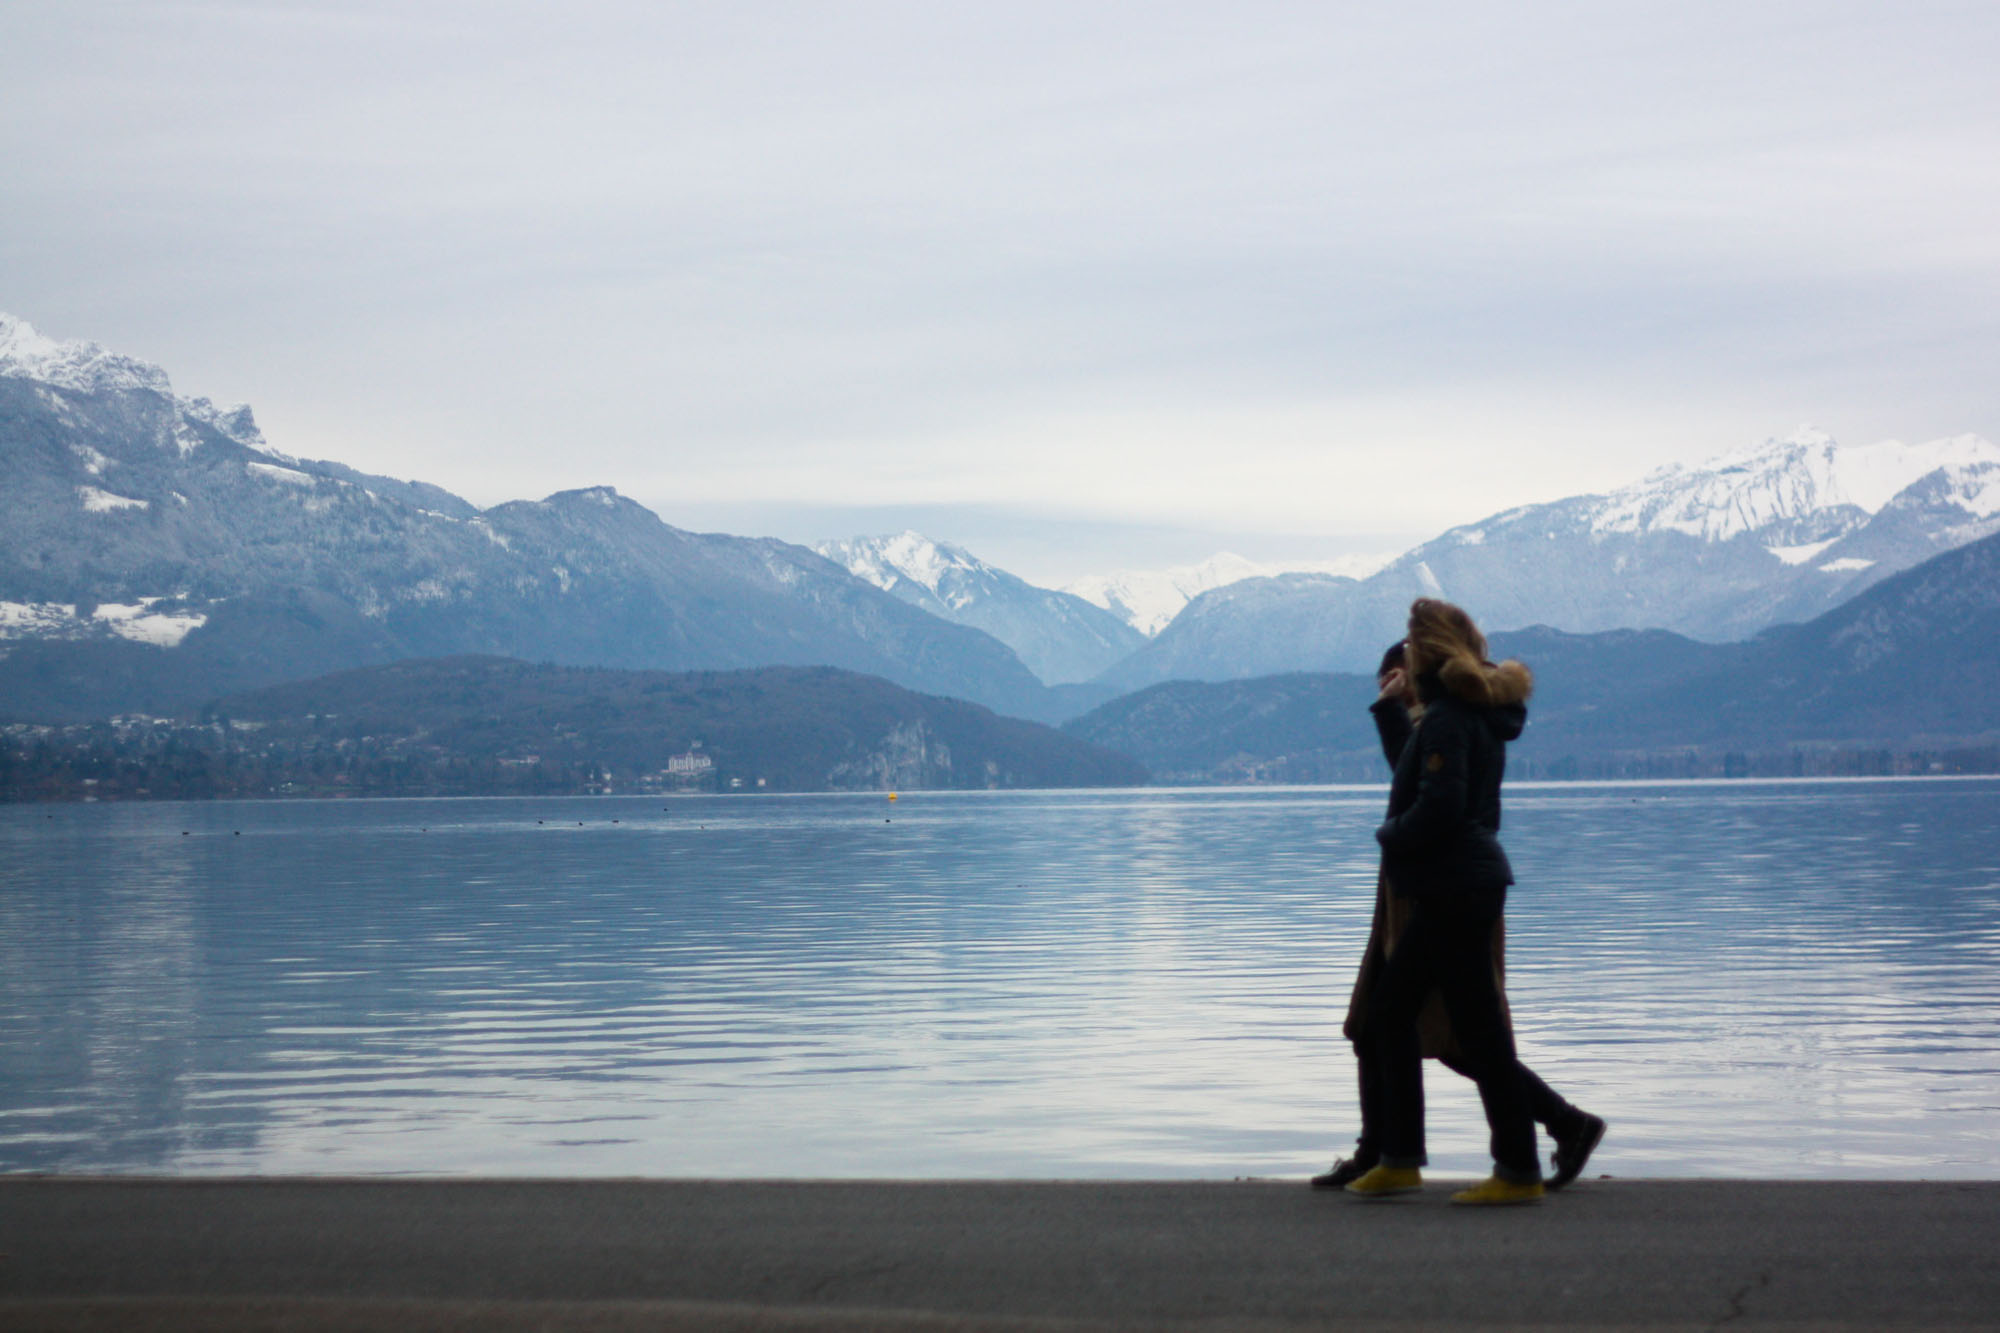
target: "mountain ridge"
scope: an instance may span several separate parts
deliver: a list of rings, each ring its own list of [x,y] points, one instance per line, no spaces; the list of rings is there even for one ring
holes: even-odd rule
[[[11,316],[0,317],[0,465],[13,502],[0,538],[0,696],[17,716],[70,716],[167,707],[337,666],[473,652],[582,664],[671,669],[824,663],[1051,722],[1162,679],[1233,679],[1300,671],[1366,670],[1418,594],[1457,599],[1493,630],[1548,624],[1575,633],[1645,626],[1718,643],[1816,615],[1919,561],[2000,530],[2000,449],[1976,435],[1848,448],[1811,429],[1691,466],[1667,467],[1619,490],[1518,507],[1447,531],[1363,577],[1296,571],[1237,578],[1249,561],[1209,561],[1200,590],[1151,642],[1074,593],[1038,588],[953,546],[911,534],[805,548],[773,539],[684,532],[608,487],[585,487],[479,509],[442,488],[282,454],[265,440],[250,409],[175,395],[165,371],[90,343],[58,343]]]
[[[1383,643],[1395,638],[1411,599],[1431,595],[1458,602],[1495,631],[1545,623],[1575,632],[1659,627],[1707,641],[1728,642],[1775,624],[1808,619],[1941,550],[2000,531],[2000,446],[1967,434],[1914,447],[1888,442],[1847,452],[1819,432],[1803,431],[1792,438],[1723,456],[1694,468],[1666,468],[1620,490],[1518,507],[1454,528],[1412,549],[1364,580],[1310,579],[1295,575],[1238,581],[1200,594],[1151,642],[1098,679],[1124,691],[1169,679],[1229,679],[1302,670],[1367,671]]]
[[[940,618],[979,629],[1007,644],[1046,685],[1076,684],[1090,680],[1138,647],[1144,636],[1116,616],[1071,593],[1039,587],[978,559],[964,548],[907,530],[898,534],[816,543],[813,549],[868,582]]]
[[[1934,556],[1808,622],[1772,627],[1749,640],[1715,645],[1663,630],[1612,630],[1580,635],[1540,625],[1491,635],[1493,656],[1521,658],[1536,672],[1529,727],[1510,751],[1528,772],[1561,776],[1747,775],[1753,756],[1784,761],[1769,771],[1805,773],[1834,752],[1866,756],[1879,772],[1893,754],[1981,751],[1973,772],[2000,764],[2000,532]],[[1377,781],[1385,774],[1366,709],[1376,694],[1372,673],[1289,673],[1222,682],[1167,681],[1116,699],[1064,724],[1071,734],[1131,755],[1163,781]]]
[[[974,700],[1020,716],[1047,713],[1053,697],[998,639],[913,609],[805,548],[772,540],[687,533],[605,486],[479,509],[441,489],[280,454],[265,442],[249,411],[176,396],[165,373],[88,345],[56,345],[13,319],[0,365],[0,471],[10,486],[9,522],[0,531],[0,696],[14,715],[69,716],[136,709],[156,711],[279,680],[404,658],[478,652],[596,665],[674,669],[823,664],[883,676],[918,690]],[[54,367],[62,383],[33,377]]]
[[[1362,578],[1377,571],[1394,557],[1384,555],[1354,555],[1331,560],[1276,563],[1251,560],[1224,550],[1197,564],[1147,570],[1129,569],[1072,580],[1063,589],[1113,613],[1150,638],[1166,627],[1190,601],[1208,591],[1252,578],[1280,577],[1292,573],[1318,574]]]

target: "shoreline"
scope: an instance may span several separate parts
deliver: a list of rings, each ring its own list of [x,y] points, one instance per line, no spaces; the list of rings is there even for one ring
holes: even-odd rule
[[[0,797],[0,807],[172,805],[474,801],[680,801],[700,799],[790,798],[883,799],[891,788],[863,790],[617,791],[591,792],[416,792],[339,791],[239,793],[199,796],[76,794],[23,798]],[[1508,791],[1536,790],[1735,787],[1764,786],[1845,786],[1890,783],[2000,782],[2000,770],[1935,773],[1787,775],[1721,775],[1686,777],[1558,778],[1510,777]],[[1334,792],[1379,795],[1389,787],[1386,780],[1362,782],[1286,783],[1140,784],[1110,787],[933,788],[898,786],[895,793],[917,797],[1121,794],[1140,792],[1155,794]]]
[[[1367,1202],[1285,1181],[789,1181],[493,1178],[0,1176],[0,1329],[349,1329],[1236,1328],[1537,1326],[1688,1328],[1747,1323],[1801,1327],[2000,1327],[2000,1181],[1582,1180],[1533,1208],[1453,1208],[1442,1176],[1405,1200]]]

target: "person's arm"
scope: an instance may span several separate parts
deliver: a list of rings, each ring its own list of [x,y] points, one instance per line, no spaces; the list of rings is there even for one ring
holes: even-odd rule
[[[1379,697],[1371,707],[1385,755],[1392,771],[1397,764],[1410,738],[1413,727],[1405,701],[1408,680],[1406,668],[1398,666],[1378,678]]]
[[[1385,849],[1408,850],[1455,835],[1463,824],[1468,803],[1469,738],[1463,720],[1434,709],[1414,735],[1419,782],[1415,801],[1401,813],[1388,818],[1376,831],[1376,839]]]
[[[1385,694],[1370,706],[1385,756],[1391,768],[1394,768],[1410,738],[1413,728],[1407,709],[1399,699]]]

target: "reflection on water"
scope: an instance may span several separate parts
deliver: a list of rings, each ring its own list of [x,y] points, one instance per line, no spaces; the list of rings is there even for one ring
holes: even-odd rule
[[[1013,1177],[1304,1175],[1344,1149],[1354,1130],[1351,1061],[1337,1033],[1372,899],[1378,789],[1220,791],[785,797],[11,807],[0,818],[0,1170]],[[1596,1167],[1619,1174],[2000,1176],[2000,783],[1958,780],[1514,788],[1506,836],[1522,880],[1510,907],[1510,984],[1524,1056],[1557,1087],[1614,1124]],[[1484,1130],[1471,1086],[1431,1066],[1433,1161],[1447,1174],[1484,1170]]]

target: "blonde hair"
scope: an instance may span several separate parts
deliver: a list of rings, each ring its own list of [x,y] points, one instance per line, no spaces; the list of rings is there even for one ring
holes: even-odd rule
[[[1488,643],[1467,612],[1453,604],[1428,597],[1413,601],[1408,618],[1407,662],[1411,678],[1434,672],[1451,695],[1482,706],[1525,702],[1533,690],[1533,675],[1525,664],[1513,659],[1497,664],[1488,661]]]

